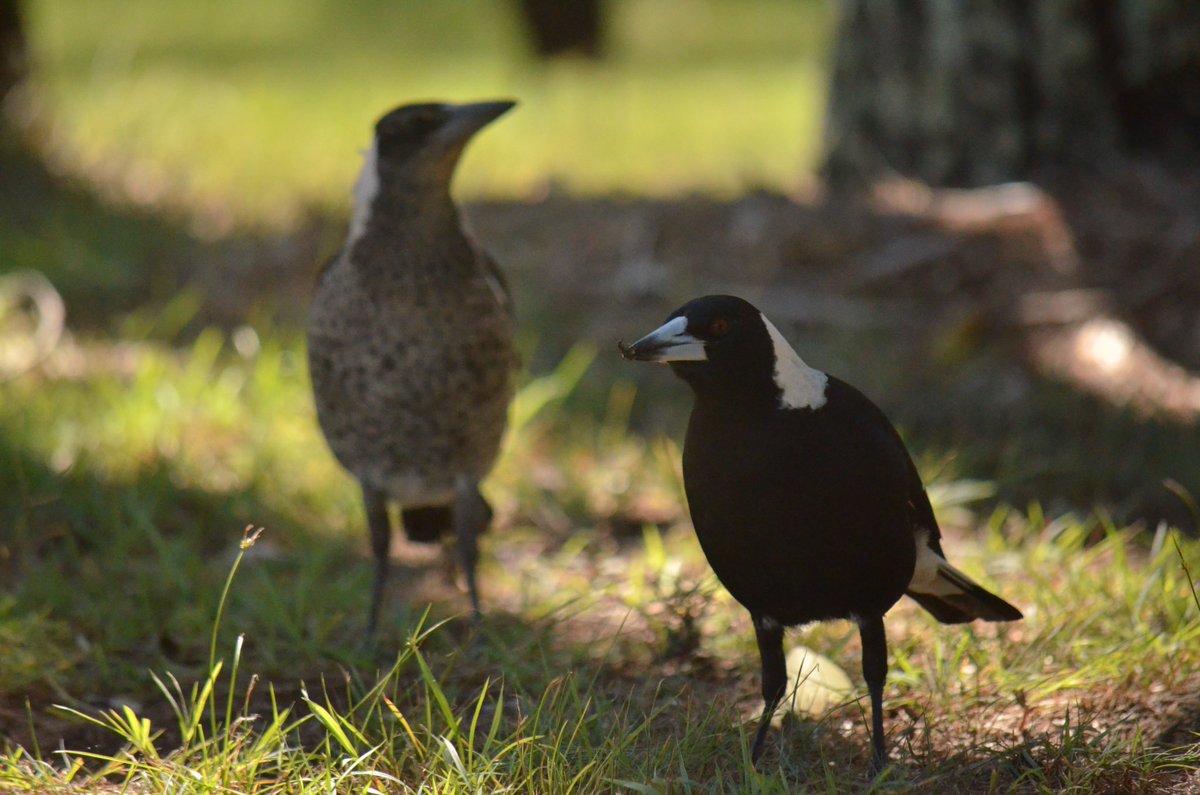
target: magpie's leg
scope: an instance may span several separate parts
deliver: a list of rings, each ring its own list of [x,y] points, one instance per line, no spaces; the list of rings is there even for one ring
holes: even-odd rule
[[[885,630],[882,616],[859,619],[859,624],[863,655],[863,672],[870,696],[872,718],[873,772],[880,773],[886,764],[886,754],[884,738],[882,693],[887,671],[887,652]]]
[[[477,481],[460,478],[456,483],[455,492],[454,517],[460,566],[466,579],[474,620],[479,621],[481,614],[476,572],[478,561],[477,537],[485,528],[491,517],[490,507],[479,491]]]
[[[751,749],[751,762],[755,763],[761,754],[766,734],[769,727],[771,718],[785,693],[787,681],[786,664],[783,649],[783,626],[771,617],[752,615],[762,665],[762,691],[764,702],[764,707]]]
[[[391,530],[385,493],[364,485],[362,487],[364,504],[371,540],[371,545],[376,567],[368,619],[367,634],[369,638],[374,638],[377,628],[378,620],[389,574],[389,558]]]

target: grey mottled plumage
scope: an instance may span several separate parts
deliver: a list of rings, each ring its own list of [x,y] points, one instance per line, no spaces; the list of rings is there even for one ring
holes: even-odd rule
[[[471,135],[513,106],[510,101],[466,105],[426,104],[399,107],[381,118],[354,191],[355,205],[348,240],[318,280],[309,320],[309,360],[318,418],[333,454],[361,483],[377,569],[368,625],[374,630],[387,577],[390,526],[386,502],[398,502],[405,531],[415,541],[435,541],[453,528],[474,609],[478,614],[475,536],[488,525],[491,514],[477,487],[494,462],[503,435],[516,360],[513,343],[513,320],[504,280],[492,260],[465,236],[449,190],[455,165]]]

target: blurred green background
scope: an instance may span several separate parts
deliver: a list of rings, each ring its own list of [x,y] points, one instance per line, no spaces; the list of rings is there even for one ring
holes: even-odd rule
[[[818,0],[658,0],[620,0],[607,4],[607,49],[602,62],[576,57],[545,62],[534,55],[515,3],[487,0],[407,3],[274,0],[253,3],[110,0],[29,3],[37,111],[47,125],[46,142],[55,161],[72,172],[87,174],[135,201],[184,209],[223,224],[287,226],[307,209],[344,211],[358,162],[350,155],[366,146],[375,118],[398,103],[429,98],[457,101],[508,96],[519,98],[523,107],[472,145],[457,182],[461,197],[536,198],[554,185],[576,194],[614,193],[664,195],[693,191],[728,197],[758,187],[785,191],[809,179],[817,163],[833,6]]]
[[[54,702],[92,713],[132,702],[159,727],[172,720],[146,669],[196,682],[211,673],[210,631],[223,659],[244,632],[247,668],[279,683],[282,702],[333,671],[360,686],[382,663],[359,643],[370,577],[358,490],[327,452],[313,417],[301,330],[312,278],[344,238],[352,185],[377,116],[407,100],[519,98],[520,107],[483,132],[467,151],[455,183],[468,223],[507,271],[517,299],[524,367],[504,453],[485,488],[498,513],[481,571],[490,645],[475,658],[463,652],[457,623],[426,642],[451,702],[471,704],[486,676],[501,676],[513,700],[535,705],[574,667],[593,680],[555,715],[593,729],[570,754],[514,732],[529,766],[603,781],[743,768],[735,747],[717,743],[756,699],[752,633],[744,614],[714,582],[689,527],[677,466],[688,393],[664,371],[621,363],[613,342],[645,331],[682,300],[703,292],[737,291],[766,307],[809,362],[860,386],[895,419],[928,483],[956,561],[1028,610],[1029,620],[1009,635],[939,630],[910,605],[889,616],[898,669],[890,681],[911,747],[929,745],[930,787],[952,792],[990,785],[1004,753],[1003,782],[1080,782],[1078,792],[1189,767],[1193,757],[1125,756],[1131,734],[1109,733],[1104,716],[1129,715],[1135,739],[1189,731],[1196,721],[1147,728],[1148,693],[1194,694],[1196,617],[1190,589],[1200,550],[1167,530],[1192,523],[1200,484],[1200,431],[1195,422],[1099,395],[1037,365],[1012,307],[1049,272],[1041,228],[1001,222],[982,231],[936,214],[954,201],[907,183],[852,207],[826,195],[819,178],[838,4],[830,0],[608,0],[604,57],[537,58],[515,3],[492,0],[261,0],[30,0],[24,3],[30,81],[6,103],[0,156],[0,738],[10,747],[33,744],[114,748],[118,738],[49,709]],[[822,734],[764,792],[857,787],[867,745],[854,704],[821,719]],[[397,544],[398,580],[383,641],[397,648],[431,603],[434,619],[458,615],[465,605],[436,554]],[[43,273],[66,306],[63,333],[47,351],[30,350],[34,325],[20,271]],[[267,527],[239,572],[221,628],[212,624],[245,525]],[[805,642],[839,659],[854,654],[853,628],[833,623],[805,632]],[[1084,264],[1103,258],[1103,245],[1051,212]],[[36,790],[20,751],[0,755],[0,781]],[[387,760],[417,781],[442,769],[433,755]],[[617,745],[596,713],[630,715],[631,746]],[[410,716],[429,708],[429,693],[402,681],[397,699]],[[665,681],[687,704],[651,714]],[[686,738],[674,712],[691,710],[709,715]],[[1100,193],[1094,223],[1115,227],[1108,195]],[[967,711],[992,739],[957,735]],[[1100,720],[1063,726],[1064,703]],[[839,778],[827,780],[820,753],[839,759]],[[416,727],[435,749],[438,721]],[[1138,263],[1147,249],[1132,246],[1117,255]],[[604,751],[596,769],[569,767]]]
[[[522,105],[474,141],[459,169],[455,192],[496,241],[517,293],[525,368],[505,454],[488,486],[504,539],[527,554],[556,549],[567,537],[585,557],[610,554],[615,533],[639,538],[643,523],[666,527],[684,518],[672,447],[658,436],[679,429],[685,406],[681,392],[640,398],[633,380],[663,375],[629,371],[607,352],[617,325],[636,331],[664,310],[649,305],[628,314],[590,292],[623,258],[562,242],[559,229],[617,246],[642,223],[644,197],[710,202],[758,190],[804,190],[816,168],[833,8],[822,2],[699,0],[609,2],[605,58],[537,59],[515,4],[500,2],[190,2],[38,0],[22,4],[30,48],[30,80],[8,106],[0,176],[0,273],[44,273],[66,305],[66,329],[47,358],[0,381],[0,546],[5,594],[0,619],[13,647],[29,650],[0,669],[0,686],[13,698],[52,691],[68,699],[144,686],[147,665],[194,666],[205,658],[206,632],[233,544],[246,524],[266,525],[266,561],[248,595],[234,597],[230,614],[261,640],[259,665],[289,674],[319,666],[356,636],[369,571],[359,560],[365,539],[356,488],[328,453],[316,426],[304,363],[302,322],[314,273],[344,238],[350,191],[377,116],[408,100],[517,97]],[[491,565],[493,602],[550,612],[571,572],[549,575],[538,565],[512,583]],[[410,624],[424,594],[439,594],[440,567],[418,555],[393,603],[396,632]],[[6,353],[20,363],[36,317],[11,293],[5,295]],[[568,302],[546,288],[546,265],[576,288]],[[527,211],[534,206],[563,214],[545,224]],[[581,318],[605,317],[605,328],[580,328]],[[697,567],[695,542],[681,535]]]

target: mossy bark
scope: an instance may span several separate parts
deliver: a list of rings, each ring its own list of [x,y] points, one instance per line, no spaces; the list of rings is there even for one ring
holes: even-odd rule
[[[18,0],[0,0],[0,102],[25,78],[27,71],[27,45]]]
[[[543,59],[572,53],[598,59],[603,53],[605,12],[602,0],[520,0],[519,8],[530,35],[537,55]]]
[[[1095,169],[1124,155],[1149,154],[1166,161],[1194,164],[1200,151],[1200,4],[1189,0],[841,0],[828,123],[826,175],[834,185],[868,181],[892,174],[915,178],[937,186],[969,187],[1032,177],[1040,168]]]

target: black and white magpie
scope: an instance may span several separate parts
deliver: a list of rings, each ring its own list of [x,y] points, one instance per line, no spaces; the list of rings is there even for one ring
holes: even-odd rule
[[[313,298],[308,327],[309,363],[318,419],[333,454],[361,485],[376,569],[367,627],[374,634],[389,569],[390,524],[387,501],[399,503],[404,531],[413,541],[434,542],[454,529],[474,614],[479,615],[476,536],[490,523],[491,511],[477,487],[494,463],[505,427],[515,365],[514,324],[505,281],[494,262],[465,235],[449,188],[455,166],[472,135],[515,105],[507,100],[461,105],[433,103],[402,106],[381,117],[354,190],[354,208],[347,241],[320,276]]]
[[[947,561],[940,545],[940,531],[919,475],[899,435],[881,410],[855,388],[806,364],[761,311],[738,297],[715,295],[695,299],[675,311],[661,327],[621,350],[626,359],[667,363],[694,390],[695,398],[682,453],[685,487],[696,535],[711,566],[728,591],[751,613],[761,659],[764,708],[752,747],[752,760],[760,756],[770,719],[786,690],[783,627],[830,619],[854,619],[859,626],[863,652],[863,671],[871,700],[874,764],[877,769],[885,763],[882,705],[887,656],[883,614],[906,593],[943,623],[1020,620],[1022,612],[978,585]]]

